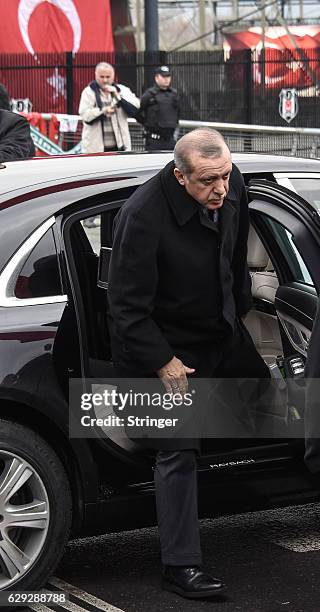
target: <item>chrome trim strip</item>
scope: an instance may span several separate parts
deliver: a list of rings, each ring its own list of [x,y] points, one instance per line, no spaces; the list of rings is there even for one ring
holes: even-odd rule
[[[298,171],[294,171],[296,172],[285,172],[273,173],[275,178],[277,179],[288,178],[315,178],[320,179],[320,172],[311,172],[305,171],[307,172]]]
[[[277,301],[288,306],[293,309],[300,314],[309,319],[312,324],[314,319],[308,315],[303,311],[302,311],[295,306],[294,306],[286,301],[281,299],[282,298],[276,297]],[[289,315],[284,315],[287,316],[288,320],[290,319]],[[293,322],[296,322],[294,321],[296,320],[292,319]],[[278,313],[278,308],[276,308],[276,309]]]
[[[303,325],[299,323],[291,317],[278,311],[277,311],[280,322],[290,342],[295,349],[301,354],[305,357],[307,357],[307,352],[310,339],[311,335],[311,331]],[[291,325],[294,329],[296,335],[296,339],[294,338],[290,329],[287,324]]]
[[[6,307],[27,306],[54,303],[61,303],[67,301],[67,295],[48,296],[33,298],[20,299],[13,296],[14,287],[20,270],[32,250],[45,233],[52,227],[55,222],[55,218],[51,217],[35,230],[19,248],[11,258],[4,268],[0,275],[0,307]]]

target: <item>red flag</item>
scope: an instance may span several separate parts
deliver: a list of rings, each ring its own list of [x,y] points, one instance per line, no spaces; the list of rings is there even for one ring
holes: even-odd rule
[[[290,26],[290,36],[284,27],[271,27],[266,29],[264,38],[265,56],[265,86],[272,89],[291,88],[311,88],[305,92],[309,95],[314,95],[316,83],[320,75],[319,61],[320,37],[320,26],[301,25],[297,26]],[[259,60],[262,47],[262,32],[261,27],[253,27],[246,31],[236,32],[223,34],[225,38],[224,47],[227,58],[232,51],[240,51],[244,49],[250,49],[255,52],[253,67],[253,80],[256,85],[260,85],[262,76]]]
[[[2,17],[0,24],[0,52],[11,53],[20,53],[29,52],[33,54],[43,52],[73,51],[74,54],[80,51],[104,51],[112,52],[114,49],[110,5],[110,0],[56,0],[0,0],[0,13]]]

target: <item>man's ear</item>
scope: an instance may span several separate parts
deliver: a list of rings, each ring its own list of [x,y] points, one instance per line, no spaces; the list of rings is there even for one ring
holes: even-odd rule
[[[182,173],[178,168],[174,168],[174,175],[175,177],[179,183],[179,184],[184,186],[185,183],[183,174]]]

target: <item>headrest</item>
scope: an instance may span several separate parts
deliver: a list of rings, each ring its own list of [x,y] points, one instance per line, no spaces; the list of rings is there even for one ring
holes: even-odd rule
[[[250,225],[248,240],[248,251],[247,260],[249,268],[261,269],[265,269],[269,262],[269,256],[262,243],[261,240],[252,225]]]

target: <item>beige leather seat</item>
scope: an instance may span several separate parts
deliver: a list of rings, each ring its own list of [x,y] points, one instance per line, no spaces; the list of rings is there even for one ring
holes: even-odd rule
[[[258,307],[265,303],[273,306],[275,300],[275,296],[279,283],[268,254],[261,240],[253,226],[250,226],[248,241],[248,256],[247,260],[252,280],[252,295],[255,300],[259,300],[250,312],[245,317],[244,322],[255,343],[256,348],[268,364],[274,363],[277,356],[283,353],[281,338],[279,330],[279,324],[276,315],[270,313],[264,309]]]
[[[268,254],[262,242],[253,226],[250,226],[248,241],[248,255],[247,259],[252,281],[252,296],[255,298],[259,298],[273,304],[275,299],[275,295],[279,284],[277,277]]]

